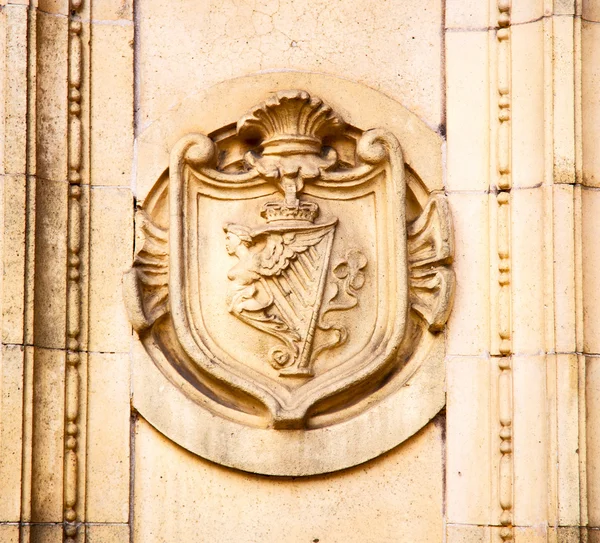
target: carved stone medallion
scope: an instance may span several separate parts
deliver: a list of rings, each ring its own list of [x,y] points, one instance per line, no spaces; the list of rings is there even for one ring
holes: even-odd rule
[[[402,147],[395,135],[381,128],[363,131],[347,123],[321,99],[303,90],[285,90],[269,95],[236,122],[210,134],[189,133],[172,147],[169,168],[136,216],[140,243],[132,268],[125,276],[126,301],[130,319],[144,347],[162,373],[198,407],[227,424],[284,434],[293,441],[299,434],[343,424],[371,408],[386,384],[400,376],[404,384],[418,368],[415,355],[426,334],[433,337],[442,330],[449,313],[453,290],[451,220],[443,195],[433,195],[421,209],[409,200]],[[243,462],[205,453],[206,457],[248,470]],[[295,470],[270,469],[267,462],[263,473],[294,474]]]

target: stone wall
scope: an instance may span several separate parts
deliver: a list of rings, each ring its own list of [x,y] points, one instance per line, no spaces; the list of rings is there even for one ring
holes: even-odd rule
[[[0,0],[0,191],[0,331],[0,543],[374,542],[473,543],[600,542],[600,23],[598,0],[224,0]],[[307,257],[309,285],[288,308],[299,310],[293,335],[275,284]],[[265,271],[263,246],[289,253]],[[254,258],[226,248],[228,231]],[[307,357],[281,352],[283,343]]]

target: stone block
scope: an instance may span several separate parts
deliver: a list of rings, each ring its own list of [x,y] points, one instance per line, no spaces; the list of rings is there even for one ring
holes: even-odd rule
[[[90,353],[88,360],[88,379],[87,462],[87,521],[98,523],[127,523],[129,516],[129,494],[130,472],[129,451],[130,441],[129,362],[127,354]],[[124,531],[120,526],[110,537],[116,537]],[[105,541],[103,532],[99,531],[96,535],[99,541]],[[111,543],[118,539],[107,539]]]
[[[236,543],[256,541],[282,541],[297,543],[313,540],[355,543],[371,540],[443,541],[443,528],[440,513],[442,507],[441,464],[441,428],[434,422],[404,445],[373,462],[337,474],[313,478],[266,478],[216,466],[175,447],[141,418],[136,425],[136,456],[134,542],[139,543],[155,540],[175,540],[185,543],[195,542],[200,531],[207,540],[217,540],[223,543]],[[146,499],[151,493],[153,500]]]
[[[489,477],[492,467],[491,447],[494,442],[493,432],[498,424],[493,424],[491,391],[492,387],[490,366],[493,362],[487,357],[452,357],[447,360],[447,383],[446,434],[447,442],[446,459],[447,463],[446,482],[447,517],[449,523],[486,525],[491,522],[491,482]],[[449,526],[449,541],[478,541],[477,537],[484,536],[481,532],[472,533],[468,530],[459,537],[460,530],[455,529],[451,540]]]
[[[91,185],[129,186],[131,179],[131,172],[133,157],[133,77],[133,25],[125,25],[95,24],[92,31],[94,36],[94,46],[91,53],[91,84],[93,91],[91,98]]]
[[[123,274],[131,263],[133,252],[133,200],[129,189],[102,187],[94,187],[91,192],[91,228],[90,237],[92,250],[90,256],[89,320],[93,324],[89,333],[89,347],[91,351],[112,352],[128,352],[131,334],[124,305],[121,284]]]
[[[446,33],[446,97],[448,110],[447,121],[447,164],[446,185],[447,191],[470,190],[486,191],[489,187],[490,157],[490,128],[489,65],[488,32],[456,32]]]
[[[489,323],[489,310],[490,272],[488,198],[487,194],[450,193],[449,200],[453,218],[456,244],[456,251],[454,259],[454,268],[457,275],[463,279],[457,283],[452,314],[448,322],[447,339],[448,355],[480,355],[488,351],[490,334]]]
[[[544,180],[545,154],[544,121],[544,95],[546,90],[544,75],[544,33],[543,20],[529,24],[519,25],[511,27],[511,56],[512,60],[511,81],[511,127],[512,139],[511,146],[513,187],[533,187],[541,184]]]

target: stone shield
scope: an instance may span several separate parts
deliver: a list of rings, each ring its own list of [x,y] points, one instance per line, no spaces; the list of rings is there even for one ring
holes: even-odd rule
[[[392,132],[377,128],[364,131],[347,123],[322,100],[303,90],[283,90],[271,95],[233,123],[207,134],[188,133],[172,146],[169,167],[138,214],[140,236],[144,238],[132,269],[124,278],[129,315],[145,349],[161,372],[213,420],[277,441],[292,449],[294,441],[303,442],[317,431],[343,427],[376,405],[390,387],[406,384],[422,365],[423,356],[447,319],[453,290],[451,222],[444,197],[432,194],[423,205],[414,205],[400,142]],[[266,473],[303,474],[330,471],[325,465],[276,467],[220,458],[218,454],[197,450],[200,454],[225,464]]]

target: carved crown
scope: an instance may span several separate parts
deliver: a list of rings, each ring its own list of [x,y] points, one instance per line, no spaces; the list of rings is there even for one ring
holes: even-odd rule
[[[280,155],[304,153],[311,154],[319,154],[321,150],[323,137],[337,132],[343,128],[345,124],[343,120],[334,113],[331,107],[318,98],[313,98],[306,91],[294,90],[278,92],[253,108],[237,122],[237,132],[239,136],[247,138],[260,138],[265,155],[274,154]]]
[[[314,222],[319,212],[319,208],[317,204],[313,202],[304,201],[300,201],[297,207],[287,206],[284,202],[269,202],[263,205],[261,213],[268,223],[282,221],[299,221]]]

